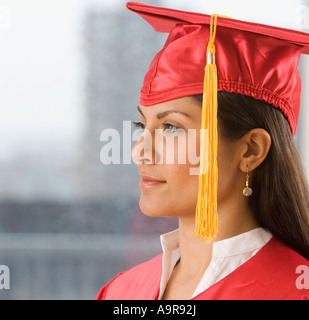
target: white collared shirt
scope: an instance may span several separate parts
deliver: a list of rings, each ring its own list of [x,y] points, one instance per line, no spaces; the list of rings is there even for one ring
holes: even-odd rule
[[[252,257],[272,238],[272,234],[268,230],[261,228],[257,228],[248,232],[223,240],[214,242],[211,261],[202,278],[191,298],[193,298],[207,289],[228,275]],[[171,232],[161,235],[161,243],[163,251],[162,272],[160,287],[159,300],[161,299],[169,279],[176,264],[180,258],[179,241],[179,231],[178,229]]]

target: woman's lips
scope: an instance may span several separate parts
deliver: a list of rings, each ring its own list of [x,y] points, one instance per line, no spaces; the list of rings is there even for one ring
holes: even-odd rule
[[[140,174],[141,179],[139,183],[139,187],[142,189],[149,189],[154,187],[159,186],[167,182],[165,181],[156,179],[149,176],[141,175]]]

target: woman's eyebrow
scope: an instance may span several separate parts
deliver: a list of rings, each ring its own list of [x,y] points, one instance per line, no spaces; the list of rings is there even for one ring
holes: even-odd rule
[[[139,106],[137,106],[137,108],[140,114],[145,118],[145,117]]]
[[[190,115],[184,112],[176,110],[168,110],[157,114],[157,119],[161,119],[165,117],[171,113],[178,113],[190,118]],[[140,114],[145,118],[145,117],[139,106],[137,106],[137,108]]]

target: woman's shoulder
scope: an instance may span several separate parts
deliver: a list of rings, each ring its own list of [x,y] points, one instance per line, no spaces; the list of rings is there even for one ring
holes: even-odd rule
[[[269,243],[268,250],[265,250],[265,258],[268,259],[272,260],[272,262],[277,262],[278,264],[279,262],[282,267],[286,266],[289,267],[292,265],[308,264],[309,261],[304,257],[297,252],[288,245],[282,241],[278,238],[274,236],[270,242]]]
[[[142,300],[153,299],[159,289],[162,270],[162,254],[157,256],[130,269],[128,271],[122,272],[112,279],[105,285],[101,289],[97,295],[96,300],[129,300],[140,299]]]
[[[308,274],[309,268],[309,261],[284,242],[274,236],[265,247],[265,249],[260,251],[260,255],[256,257],[256,267],[254,271],[258,278],[258,282],[268,288],[268,292],[263,292],[263,296],[265,299],[269,295],[269,299],[292,300],[305,299],[309,298]]]
[[[220,299],[227,300],[233,299],[242,300],[300,300],[309,298],[309,287],[307,287],[309,274],[305,274],[309,267],[308,260],[302,256],[286,244],[274,236],[256,255],[255,255],[229,275],[195,298],[198,299]]]

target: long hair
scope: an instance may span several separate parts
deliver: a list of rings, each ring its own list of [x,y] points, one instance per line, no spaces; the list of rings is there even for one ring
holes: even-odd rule
[[[249,199],[249,203],[260,225],[265,228],[300,254],[309,260],[309,188],[300,157],[297,149],[287,120],[281,111],[266,102],[236,93],[218,92],[218,129],[222,135],[228,139],[238,139],[252,129],[257,128],[263,128],[269,133],[272,141],[270,149],[266,158],[254,171],[251,181],[251,185],[254,191]],[[194,99],[202,105],[202,95],[195,95]]]

